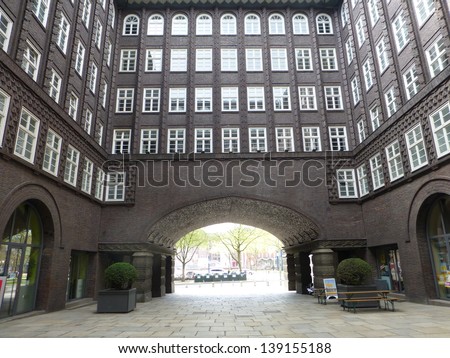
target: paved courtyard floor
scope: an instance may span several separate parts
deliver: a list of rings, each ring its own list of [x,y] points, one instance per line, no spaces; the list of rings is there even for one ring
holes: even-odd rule
[[[354,338],[407,337],[411,338],[440,337],[450,338],[450,307],[418,304],[407,302],[397,302],[395,312],[373,309],[360,309],[355,313],[344,311],[335,303],[320,306],[315,298],[287,291],[285,285],[278,282],[247,282],[242,284],[237,283],[193,284],[195,283],[177,285],[175,293],[143,303],[138,303],[135,311],[125,314],[97,314],[95,304],[49,313],[33,315],[17,319],[0,321],[0,337],[24,337],[28,338],[41,337],[119,337],[150,338],[161,337],[188,338],[227,337],[241,338],[252,337],[297,338]]]

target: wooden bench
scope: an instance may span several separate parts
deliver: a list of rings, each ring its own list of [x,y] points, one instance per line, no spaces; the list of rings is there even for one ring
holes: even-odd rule
[[[381,309],[381,302],[383,302],[385,310],[395,311],[394,303],[399,299],[392,297],[388,297],[388,294],[392,291],[386,290],[377,290],[375,291],[363,291],[343,292],[339,292],[339,295],[343,295],[346,297],[339,297],[338,300],[342,302],[342,306],[344,310],[347,308],[349,312],[352,307],[354,313],[356,313],[356,308],[365,308],[363,307],[357,307],[357,302],[376,302],[379,309]]]

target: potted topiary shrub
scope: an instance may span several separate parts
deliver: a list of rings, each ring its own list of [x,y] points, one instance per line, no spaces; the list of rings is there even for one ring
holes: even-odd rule
[[[98,292],[97,312],[102,313],[126,313],[135,309],[136,305],[136,288],[132,288],[133,283],[137,277],[137,271],[135,267],[129,263],[123,262],[118,262],[109,266],[105,271],[105,279],[110,288]]]

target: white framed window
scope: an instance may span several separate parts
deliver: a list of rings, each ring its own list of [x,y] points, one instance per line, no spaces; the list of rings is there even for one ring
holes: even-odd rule
[[[92,4],[90,0],[82,0],[82,5],[81,3],[82,9],[82,13],[81,18],[86,28],[89,28],[90,16]]]
[[[394,88],[392,86],[385,94],[385,98],[387,113],[388,117],[391,117],[397,110],[397,106]]]
[[[53,130],[49,129],[47,135],[45,148],[42,169],[47,172],[55,176],[58,176],[58,173],[60,157],[62,141],[62,138],[57,134]]]
[[[10,19],[4,12],[0,7],[0,49],[1,49],[6,52],[8,51],[10,39],[11,39],[11,34],[13,23]]]
[[[64,181],[73,186],[76,186],[76,183],[78,175],[78,168],[79,162],[80,152],[70,145],[69,145],[67,150],[67,154],[65,163],[64,174]]]
[[[186,88],[170,88],[169,91],[169,103],[170,105],[169,112],[185,112],[186,110]]]
[[[293,128],[291,127],[276,127],[276,131],[277,151],[280,152],[291,152],[295,151],[294,148]]]
[[[245,17],[245,34],[248,35],[260,35],[261,33],[261,29],[260,18],[258,15],[251,13],[253,14],[247,14]]]
[[[221,17],[220,24],[220,31],[221,35],[236,35],[236,18],[234,15],[230,14],[225,14]]]
[[[147,35],[150,36],[162,36],[164,33],[164,18],[162,15],[158,14],[154,14],[150,16],[149,16],[148,20],[147,29]]]
[[[40,64],[41,54],[31,43],[27,41],[27,45],[23,53],[22,68],[32,79],[36,81],[37,79]]]
[[[407,26],[402,12],[394,19],[393,24],[393,29],[397,50],[399,52],[406,46],[409,41],[409,34]]]
[[[30,112],[24,108],[22,108],[20,118],[18,130],[14,150],[14,154],[23,159],[31,163],[34,163],[35,152],[36,148],[39,129],[40,121]]]
[[[296,48],[295,50],[296,62],[296,69],[299,71],[312,71],[313,67],[312,63],[311,50],[310,48]]]
[[[196,49],[196,71],[199,72],[211,72],[212,70],[212,50],[213,49],[210,48],[206,49]]]
[[[447,103],[437,111],[430,115],[430,119],[433,135],[435,145],[437,152],[437,157],[439,158],[446,155],[450,152],[450,103]]]
[[[106,108],[107,97],[108,91],[108,84],[105,79],[104,81],[103,79],[101,94],[101,104],[104,109]]]
[[[168,129],[168,135],[167,152],[170,153],[184,153],[185,151],[185,129],[183,128],[176,128],[172,129]]]
[[[316,98],[315,87],[313,86],[300,86],[299,88],[298,86],[299,92],[299,102],[300,110],[317,110]]]
[[[329,129],[330,147],[332,151],[347,151],[348,149],[347,134],[346,127],[342,126],[330,126]]]
[[[246,70],[251,72],[258,71],[262,71],[263,69],[262,53],[262,49],[258,48],[259,49],[252,48],[248,48],[245,50],[246,54]]]
[[[240,133],[239,128],[222,128],[222,152],[227,153],[231,152],[236,153],[240,152]]]
[[[0,89],[0,148],[2,147],[3,143],[3,139],[6,126],[6,122],[8,114],[10,102],[10,96],[6,93]]]
[[[201,14],[197,16],[196,23],[196,35],[212,35],[212,19],[210,15],[206,14]]]
[[[362,16],[357,22],[356,25],[356,35],[358,43],[359,48],[361,48],[365,41],[365,28]]]
[[[134,89],[132,88],[120,88],[117,90],[116,109],[116,113],[131,113],[133,112],[134,102]]]
[[[434,77],[442,71],[449,64],[448,57],[445,46],[444,39],[441,35],[426,51],[426,56],[428,61],[428,65],[431,77]]]
[[[353,101],[353,105],[355,106],[359,103],[361,99],[360,92],[360,88],[359,81],[357,77],[354,77],[351,82],[352,95]]]
[[[81,76],[83,75],[83,71],[85,56],[85,48],[83,44],[82,44],[80,40],[78,40],[78,42],[75,60],[75,69],[77,73]]]
[[[366,133],[365,129],[364,120],[363,121],[362,119],[357,122],[357,127],[359,143],[362,143],[366,138]]]
[[[95,94],[96,90],[97,83],[97,79],[98,69],[96,65],[92,62],[90,67],[89,80],[89,88],[91,92]]]
[[[381,3],[377,0],[368,0],[368,4],[370,20],[373,28],[379,19],[380,17],[378,6],[378,4]]]
[[[236,49],[221,49],[221,71],[224,72],[233,72],[238,70],[237,51]]]
[[[146,62],[145,71],[148,72],[160,72],[162,69],[162,49],[147,49],[146,52]]]
[[[180,14],[176,14],[172,19],[172,30],[171,34],[174,35],[184,36],[188,35],[188,20],[187,16]]]
[[[121,50],[120,61],[120,72],[135,72],[136,70],[137,56],[137,50],[135,49],[123,49]]]
[[[285,34],[285,23],[284,18],[282,15],[278,14],[273,14],[268,17],[269,26],[269,34],[272,35],[280,35]]]
[[[413,3],[417,19],[419,26],[422,26],[435,11],[435,0],[413,0]]]
[[[114,172],[107,174],[106,189],[106,201],[125,201],[125,172]]]
[[[159,130],[157,129],[143,129],[142,128],[141,133],[140,154],[156,154],[158,153],[158,149],[159,143],[158,144],[159,134]]]
[[[113,30],[115,28],[116,12],[115,7],[112,5],[111,7],[110,5],[111,17],[111,26]]]
[[[106,58],[106,63],[109,68],[111,61],[112,45],[109,39],[108,39],[105,44],[104,58]]]
[[[368,194],[369,192],[369,181],[367,173],[367,169],[365,164],[363,164],[358,167],[357,168],[357,175],[358,185],[360,197],[362,197]]]
[[[334,48],[321,48],[320,51],[321,69],[324,71],[334,71],[338,69],[337,61],[336,56],[336,52]]]
[[[252,152],[267,152],[267,143],[266,128],[249,128],[249,151]]]
[[[287,71],[288,69],[287,56],[287,52],[285,48],[272,48],[270,49],[271,59],[271,67],[272,71]]]
[[[222,111],[238,111],[239,109],[239,104],[238,87],[222,87],[221,89],[222,103]]]
[[[363,65],[363,69],[364,79],[366,91],[367,93],[373,85],[373,72],[370,60],[366,60]]]
[[[113,154],[128,154],[130,153],[131,145],[131,130],[129,129],[115,129],[113,135],[112,155]]]
[[[79,99],[77,95],[73,92],[72,91],[69,97],[69,102],[68,113],[71,118],[76,121],[77,119],[78,107],[79,103]]]
[[[48,16],[50,3],[50,0],[33,0],[32,3],[32,10],[34,14],[42,25],[46,28]]]
[[[92,125],[93,117],[92,111],[88,109],[86,109],[85,117],[83,127],[84,130],[89,134],[91,133],[91,129]]]
[[[195,111],[198,112],[211,112],[212,110],[212,88],[195,88]]]
[[[130,14],[132,15],[128,15],[124,18],[124,22],[122,35],[127,36],[137,36],[139,33],[139,28],[140,20],[138,16],[136,15]]]
[[[339,198],[358,198],[356,187],[355,174],[353,169],[338,169],[337,172],[337,180],[338,186]]]
[[[380,69],[380,73],[383,73],[389,66],[389,62],[386,44],[385,42],[385,38],[383,37],[378,43],[376,46],[376,50],[378,61],[378,62]]]
[[[349,64],[353,61],[354,57],[354,52],[353,43],[351,39],[349,38],[346,42],[345,44],[346,54],[348,64]]]
[[[102,38],[103,26],[101,22],[97,19],[95,24],[94,41],[95,45],[99,50],[102,46]]]
[[[59,103],[61,88],[62,80],[60,75],[53,69],[51,71],[51,76],[49,82],[49,95],[55,102]]]
[[[370,119],[371,121],[372,131],[375,131],[380,125],[380,111],[379,106],[375,105],[376,106],[371,107],[369,111],[370,111]]]
[[[84,162],[82,175],[81,190],[87,194],[91,194],[92,187],[93,167],[93,162],[87,158],[85,158]]]
[[[342,102],[341,87],[339,86],[325,86],[324,89],[325,93],[326,109],[329,110],[342,110],[343,108]]]
[[[175,72],[186,72],[187,70],[187,49],[171,49],[170,71]]]
[[[277,111],[287,111],[291,110],[290,92],[289,87],[273,87],[273,98],[274,110]]]
[[[247,106],[248,111],[264,111],[265,109],[264,92],[264,87],[248,87],[247,90],[248,101]]]
[[[379,153],[374,156],[370,158],[369,163],[370,161],[370,168],[372,180],[373,188],[375,190],[380,188],[384,186],[385,184],[383,170],[381,156]]]
[[[143,107],[142,112],[146,113],[149,112],[159,112],[160,110],[160,96],[161,92],[159,88],[144,88],[143,95]]]
[[[198,153],[211,153],[213,152],[212,143],[212,129],[210,128],[196,128],[195,131],[195,152]]]
[[[95,187],[95,198],[102,201],[103,199],[105,184],[105,173],[103,170],[99,169],[98,168],[97,173]]]
[[[333,30],[332,21],[330,16],[326,14],[318,14],[316,18],[316,22],[317,30],[318,34],[323,35],[329,34],[333,34]]]
[[[57,40],[56,42],[58,46],[62,51],[65,54],[67,50],[67,46],[70,29],[70,24],[65,15],[61,13],[61,18],[59,24]]]
[[[397,139],[396,141],[387,146],[385,150],[386,152],[386,157],[389,169],[390,181],[393,182],[398,179],[404,176],[404,172],[401,153],[399,141]]]
[[[342,4],[340,11],[340,13],[342,25],[343,29],[350,21],[350,19],[348,5],[346,1],[345,0]]]
[[[415,64],[409,68],[403,75],[404,84],[408,100],[412,98],[418,92],[419,88],[419,86],[417,72]]]
[[[303,141],[303,148],[305,152],[313,152],[320,151],[322,150],[321,143],[319,127],[303,127],[302,129]]]
[[[409,158],[412,172],[424,166],[428,163],[427,155],[421,127],[420,124],[418,124],[410,130],[405,133],[405,135],[408,151]]]
[[[97,122],[97,128],[95,136],[98,144],[101,145],[102,145],[103,141],[103,137],[104,127],[102,124]]]
[[[296,35],[304,35],[309,34],[309,25],[307,16],[303,14],[295,14],[293,17],[293,33]]]

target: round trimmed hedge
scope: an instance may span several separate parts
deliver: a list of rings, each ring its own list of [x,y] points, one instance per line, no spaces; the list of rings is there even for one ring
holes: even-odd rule
[[[129,263],[123,262],[118,262],[109,266],[105,271],[105,278],[109,284],[111,288],[120,290],[129,289],[137,277],[137,271],[135,267]]]
[[[358,258],[350,258],[344,260],[340,262],[337,268],[337,276],[344,284],[353,285],[360,285],[366,282],[371,275],[372,271],[371,266],[367,262],[362,259]]]

